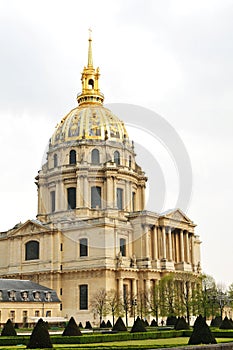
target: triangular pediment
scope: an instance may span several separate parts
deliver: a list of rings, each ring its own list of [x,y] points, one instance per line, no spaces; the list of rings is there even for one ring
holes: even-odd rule
[[[20,235],[18,236],[29,234],[33,234],[45,232],[49,231],[49,229],[41,224],[39,221],[35,220],[27,220],[26,222],[21,224],[21,223],[18,224],[12,229],[7,232],[7,236],[15,236]]]
[[[193,224],[193,221],[192,221],[185,215],[181,209],[174,209],[176,210],[171,210],[162,214],[163,217],[169,218],[176,221],[184,222]]]

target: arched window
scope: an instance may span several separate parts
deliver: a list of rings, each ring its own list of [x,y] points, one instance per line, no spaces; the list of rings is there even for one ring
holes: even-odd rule
[[[115,151],[114,154],[114,162],[116,165],[120,165],[120,153],[117,151]]]
[[[93,79],[89,79],[88,83],[88,87],[89,89],[93,89],[94,87],[94,83]]]
[[[91,155],[91,160],[92,164],[96,164],[95,165],[100,163],[99,150],[97,149],[93,149]]]
[[[54,168],[57,167],[58,163],[57,154],[54,154],[53,158]]]
[[[39,242],[37,241],[32,240],[32,241],[27,242],[25,246],[25,260],[32,260],[39,259]]]
[[[76,151],[75,150],[71,150],[69,156],[69,164],[76,164]]]
[[[68,209],[75,209],[76,207],[76,188],[74,187],[72,187],[67,189],[67,195]]]
[[[94,187],[91,187],[91,208],[101,208],[101,187],[96,186],[92,186]]]

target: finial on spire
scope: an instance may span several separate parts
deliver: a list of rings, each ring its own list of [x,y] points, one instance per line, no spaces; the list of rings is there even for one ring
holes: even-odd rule
[[[92,69],[93,65],[92,50],[92,30],[93,29],[89,28],[89,37],[88,41],[89,39],[88,55],[88,66],[89,68],[91,67]]]

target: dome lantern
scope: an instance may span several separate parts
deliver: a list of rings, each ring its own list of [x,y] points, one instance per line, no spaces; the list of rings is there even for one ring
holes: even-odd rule
[[[88,51],[88,62],[87,67],[84,67],[81,78],[82,84],[82,92],[77,96],[77,100],[79,105],[92,104],[103,104],[104,99],[104,95],[100,92],[99,87],[99,79],[100,75],[99,70],[99,66],[95,69],[93,65],[92,46],[91,28],[90,30],[89,28],[89,37],[88,42],[89,40]]]

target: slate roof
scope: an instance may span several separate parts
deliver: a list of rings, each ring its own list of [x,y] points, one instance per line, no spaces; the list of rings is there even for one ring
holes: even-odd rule
[[[46,303],[53,302],[60,302],[56,292],[51,289],[36,283],[32,282],[29,280],[7,279],[0,279],[0,303],[3,302],[42,302]]]

